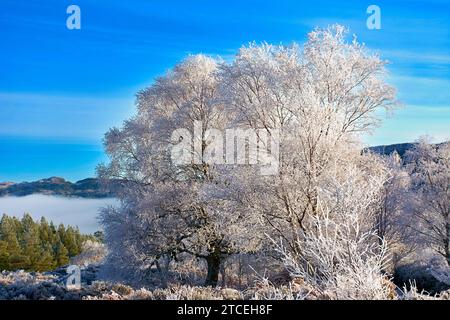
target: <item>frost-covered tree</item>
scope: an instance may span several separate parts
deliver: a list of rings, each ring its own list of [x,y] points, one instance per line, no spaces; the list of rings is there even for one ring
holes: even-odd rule
[[[408,204],[410,197],[410,187],[411,179],[402,159],[396,151],[388,156],[383,157],[382,161],[385,168],[389,173],[389,177],[384,184],[379,208],[376,213],[376,231],[380,241],[384,241],[389,249],[389,254],[391,265],[390,271],[397,266],[400,261],[406,258],[415,251],[417,244],[415,233],[409,227],[413,222],[410,214],[408,214],[410,208]]]
[[[342,162],[378,176],[384,169],[383,165],[373,167],[372,157],[361,153],[358,137],[378,124],[377,109],[389,109],[395,105],[394,89],[384,82],[385,63],[355,41],[349,43],[345,40],[346,30],[338,25],[327,29],[312,31],[305,46],[293,45],[289,47],[252,44],[242,48],[232,62],[218,62],[204,56],[191,56],[176,66],[147,89],[137,95],[137,115],[125,122],[121,129],[113,128],[106,134],[105,145],[111,163],[98,169],[105,181],[118,180],[124,185],[120,195],[123,204],[118,208],[106,208],[101,216],[105,231],[105,239],[110,251],[108,260],[115,270],[136,277],[145,277],[155,265],[162,275],[166,274],[172,260],[180,261],[188,255],[206,261],[207,267],[206,285],[216,285],[220,268],[225,258],[236,253],[254,253],[261,249],[261,241],[268,234],[274,238],[282,238],[287,248],[296,256],[302,256],[304,238],[315,229],[315,218],[319,213],[319,194],[329,182],[329,178],[342,173]],[[223,130],[230,129],[251,130],[257,137],[248,136],[245,141],[248,165],[222,164],[227,157],[223,153]],[[264,157],[274,157],[279,149],[279,167],[271,174],[262,176],[260,168],[262,156],[253,157],[252,151],[264,149]],[[369,219],[371,228],[375,228],[376,221]],[[174,161],[174,154],[183,161]],[[264,246],[264,253],[271,250]],[[215,162],[204,160],[215,158]]]
[[[379,239],[374,224],[377,219],[378,206],[382,199],[384,185],[389,178],[389,171],[381,168],[371,171],[347,161],[341,161],[338,165],[341,169],[327,177],[326,182],[318,189],[317,206],[317,211],[311,220],[311,230],[304,235],[304,240],[299,243],[302,248],[301,258],[288,250],[282,245],[277,246],[284,264],[294,278],[301,278],[325,296],[335,299],[388,299],[391,294],[387,279],[383,276],[382,272],[387,259],[385,243],[379,244]]]
[[[226,257],[235,253],[253,251],[258,245],[258,233],[249,231],[255,228],[250,215],[240,210],[231,199],[231,193],[225,186],[230,183],[220,166],[220,160],[217,166],[207,159],[222,149],[217,131],[226,127],[228,118],[218,91],[218,62],[203,55],[190,56],[162,77],[158,78],[151,87],[140,92],[137,98],[137,115],[124,123],[123,129],[111,129],[106,136],[105,143],[111,162],[108,166],[100,167],[99,172],[104,178],[120,180],[125,186],[121,195],[122,208],[106,208],[101,215],[105,231],[105,238],[110,250],[109,261],[118,268],[134,276],[145,277],[154,264],[165,275],[171,260],[178,260],[187,255],[206,261],[207,267],[206,285],[216,285],[221,265]],[[178,150],[174,159],[174,147],[184,141],[184,147]],[[176,163],[177,156],[189,158],[188,162]]]
[[[81,253],[78,256],[74,257],[69,261],[73,264],[80,266],[86,266],[91,264],[95,264],[97,265],[101,263],[106,255],[106,249],[104,244],[96,241],[90,240],[83,241]]]
[[[244,178],[247,182],[254,182],[254,186],[246,190],[252,194],[246,197],[248,207],[260,213],[264,225],[269,227],[273,237],[282,237],[290,250],[299,254],[302,250],[298,241],[299,229],[304,233],[310,229],[311,218],[317,214],[318,191],[324,178],[333,173],[333,164],[337,159],[355,155],[354,150],[359,149],[358,136],[376,126],[379,120],[376,111],[380,109],[391,109],[396,103],[393,88],[385,83],[384,78],[386,62],[371,54],[355,40],[349,44],[345,39],[346,29],[340,26],[334,26],[324,30],[318,29],[310,33],[308,40],[304,46],[293,45],[288,47],[265,44],[243,47],[230,65],[223,66],[223,87],[227,107],[233,115],[233,124],[255,129],[264,128],[270,136],[274,129],[280,130],[280,171],[275,175],[252,179]]]
[[[446,259],[448,265],[450,266],[450,142],[434,145],[427,142],[426,139],[421,139],[415,147],[406,154],[409,169],[412,181],[411,190],[412,194],[411,201],[411,209],[416,219],[411,227],[416,233],[418,239],[423,239],[429,244],[442,256]]]

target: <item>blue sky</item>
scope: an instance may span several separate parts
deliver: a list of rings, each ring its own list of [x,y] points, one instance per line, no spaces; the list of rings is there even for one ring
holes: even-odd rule
[[[105,159],[101,145],[102,134],[111,126],[118,125],[134,112],[134,93],[151,84],[154,77],[163,73],[187,54],[198,53],[231,57],[241,45],[252,41],[278,43],[304,42],[307,33],[315,27],[338,23],[348,26],[358,39],[390,61],[390,82],[397,87],[404,108],[391,115],[374,134],[364,138],[367,144],[385,144],[415,140],[421,135],[433,135],[437,141],[448,139],[450,134],[450,0],[413,1],[297,1],[209,1],[205,0],[185,1],[162,1],[140,0],[127,1],[81,0],[44,0],[38,1],[0,0],[0,181],[9,180],[15,181],[30,180],[56,175],[75,180],[94,175],[95,164]],[[81,9],[81,30],[67,30],[66,25],[66,7],[76,3]],[[366,26],[366,7],[376,3],[381,9],[381,30],[368,30]]]

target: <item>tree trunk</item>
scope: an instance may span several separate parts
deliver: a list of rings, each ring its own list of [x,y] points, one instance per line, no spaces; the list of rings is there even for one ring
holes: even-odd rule
[[[225,263],[222,263],[220,268],[221,280],[221,287],[224,288],[226,287],[226,274]]]
[[[447,263],[450,268],[450,222],[447,222],[445,226],[446,230],[446,235],[444,241],[444,249],[447,262]],[[448,218],[447,219],[448,221]]]
[[[220,269],[221,262],[220,255],[216,254],[212,254],[206,258],[208,270],[207,277],[205,282],[205,286],[213,286],[213,287],[217,286]]]

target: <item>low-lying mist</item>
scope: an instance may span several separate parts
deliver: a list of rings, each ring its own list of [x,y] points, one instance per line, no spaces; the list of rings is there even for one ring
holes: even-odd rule
[[[35,194],[23,197],[6,197],[0,198],[0,214],[5,214],[21,218],[24,213],[29,213],[35,220],[40,219],[43,215],[49,222],[53,221],[55,225],[62,223],[66,225],[78,226],[82,233],[93,233],[101,228],[97,219],[98,215],[98,210],[102,207],[108,205],[114,205],[118,204],[118,200],[113,198],[94,199],[76,198],[70,198]]]

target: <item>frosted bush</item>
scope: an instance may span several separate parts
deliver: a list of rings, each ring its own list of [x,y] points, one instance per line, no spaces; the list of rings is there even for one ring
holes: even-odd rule
[[[107,252],[105,245],[99,242],[94,241],[90,240],[86,240],[82,245],[82,250],[80,254],[75,257],[71,259],[71,264],[82,266],[86,266],[92,264],[97,265],[103,262]]]
[[[386,248],[384,242],[378,238],[371,224],[375,215],[381,189],[386,177],[381,174],[366,178],[364,173],[355,166],[349,165],[343,175],[330,176],[328,182],[320,192],[318,202],[318,214],[312,218],[312,225],[311,232],[305,234],[302,241],[297,244],[302,250],[301,254],[295,254],[290,251],[282,244],[278,244],[278,250],[282,257],[282,261],[293,278],[300,278],[322,293],[329,292],[337,299],[393,299],[395,294],[390,282],[382,273],[386,260]]]

